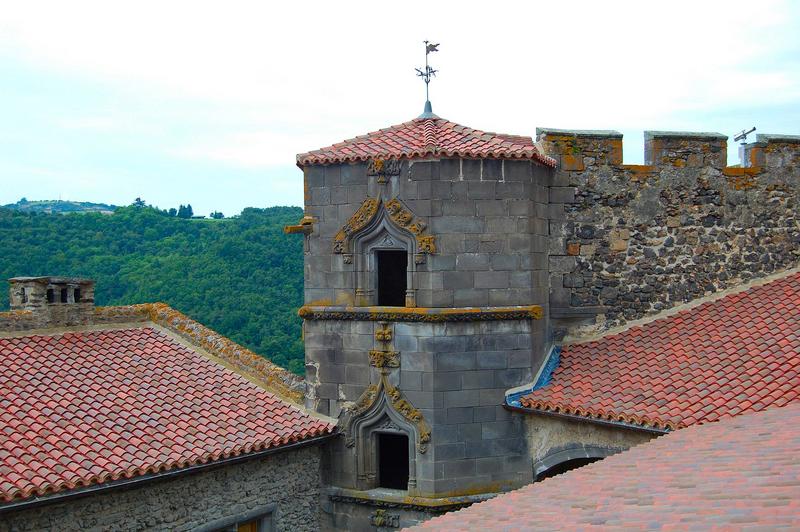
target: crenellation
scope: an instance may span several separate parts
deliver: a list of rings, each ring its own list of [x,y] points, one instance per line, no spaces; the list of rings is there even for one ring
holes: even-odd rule
[[[614,166],[622,164],[622,134],[616,131],[608,130],[568,130],[548,128],[536,128],[537,142],[543,149],[545,153],[559,161],[558,168],[565,171],[582,171],[591,166],[610,165]]]
[[[671,132],[657,131],[644,131],[645,145],[645,165],[656,166],[673,166],[679,168],[712,168],[721,169],[727,166],[727,136],[717,133]]]

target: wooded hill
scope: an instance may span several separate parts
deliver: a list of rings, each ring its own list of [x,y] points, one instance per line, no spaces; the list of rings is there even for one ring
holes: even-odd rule
[[[282,366],[302,375],[304,365],[301,322],[296,313],[302,302],[303,270],[302,238],[283,234],[282,226],[297,222],[303,213],[299,207],[247,208],[236,218],[216,220],[180,219],[151,207],[119,207],[113,215],[91,213],[60,215],[26,213],[0,208],[0,279],[26,275],[56,275],[85,277],[96,279],[96,305],[120,305],[161,301]],[[7,288],[0,291],[0,311],[8,308]]]

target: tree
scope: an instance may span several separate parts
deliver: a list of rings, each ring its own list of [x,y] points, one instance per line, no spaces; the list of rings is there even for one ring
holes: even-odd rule
[[[191,204],[187,204],[186,209],[187,214],[187,218],[192,218],[190,217],[194,216],[193,210]]]
[[[178,209],[177,213],[177,217],[182,218],[190,218],[193,216],[193,212],[191,206],[192,205],[189,205],[185,206],[181,204]]]
[[[247,208],[240,217],[225,218],[215,223],[191,223],[164,215],[164,211],[151,207],[140,208],[130,205],[118,208],[113,215],[95,213],[58,215],[33,214],[0,208],[0,280],[22,275],[61,275],[94,278],[97,282],[95,297],[98,305],[125,305],[153,301],[162,301],[237,342],[297,373],[304,371],[300,318],[296,311],[303,301],[303,240],[283,234],[283,226],[294,223],[303,214],[300,208],[276,207],[268,209]],[[8,307],[8,294],[0,284],[0,310]],[[59,252],[54,253],[52,243],[58,241]],[[232,279],[236,281],[236,290],[230,288]],[[188,206],[182,206],[185,216]]]
[[[142,208],[146,206],[146,202],[139,197],[138,197],[133,201],[133,206],[138,208]]]
[[[210,218],[215,219],[224,219],[224,215],[223,213],[218,211],[215,211],[210,214]]]
[[[177,210],[174,208],[170,208],[167,212],[168,216],[173,217],[175,217],[177,214]]]

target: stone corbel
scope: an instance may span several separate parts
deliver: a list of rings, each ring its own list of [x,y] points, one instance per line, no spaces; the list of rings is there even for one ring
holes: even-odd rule
[[[317,220],[311,216],[306,215],[301,218],[298,224],[294,225],[290,225],[284,226],[284,234],[294,234],[301,233],[307,235],[313,232],[313,225]]]

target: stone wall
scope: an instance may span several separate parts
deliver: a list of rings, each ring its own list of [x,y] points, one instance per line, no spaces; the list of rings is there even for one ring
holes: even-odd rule
[[[605,426],[590,422],[528,412],[520,415],[524,418],[527,444],[535,475],[540,475],[549,468],[565,461],[580,458],[600,458],[611,455],[652,439],[656,434],[633,429],[609,425]]]
[[[388,380],[423,417],[430,429],[430,442],[425,453],[417,453],[414,461],[416,485],[409,495],[436,497],[495,492],[523,485],[531,480],[531,467],[525,446],[523,420],[501,406],[507,389],[529,383],[532,379],[532,320],[521,320],[389,324],[393,331],[392,349],[399,353],[398,367],[387,369]],[[368,385],[380,382],[381,370],[371,365],[369,351],[380,348],[374,339],[375,329],[382,326],[379,322],[340,320],[307,320],[304,325],[307,355],[309,393],[307,406],[336,417],[340,409],[357,401]],[[358,482],[357,446],[349,448],[340,442],[332,445],[330,480],[332,485],[365,490]]]
[[[273,522],[276,530],[311,531],[320,529],[320,447],[315,444],[269,455],[263,458],[144,484],[129,489],[112,491],[19,511],[0,514],[0,532],[51,530],[83,532],[117,530],[191,530],[229,518],[233,519],[263,508],[268,509],[274,505]]]
[[[430,161],[401,161],[398,175],[387,176],[384,184],[375,176],[370,176],[364,163],[305,167],[305,214],[314,218],[313,230],[308,236],[305,264],[305,303],[317,305],[365,305],[355,299],[358,261],[346,262],[344,254],[333,253],[335,235],[348,223],[366,198],[398,198],[415,218],[425,225],[424,234],[433,236],[436,250],[417,266],[411,289],[415,291],[415,305],[419,307],[451,307],[543,304],[547,296],[547,209],[550,168],[528,161],[442,159]]]
[[[10,312],[0,312],[0,332],[22,330],[36,328],[61,327],[86,325],[92,322],[94,303],[94,281],[86,279],[55,277],[19,277],[9,279]]]
[[[595,329],[618,325],[800,263],[800,219],[797,214],[800,197],[800,137],[759,135],[757,142],[744,148],[745,167],[726,167],[726,137],[720,134],[645,132],[646,165],[622,165],[622,134],[608,131],[572,131],[541,129],[537,131],[539,142],[547,154],[559,160],[559,168],[554,177],[554,189],[563,190],[557,199],[551,195],[550,308],[552,317],[570,319],[563,323],[570,328],[578,317],[594,323]]]

